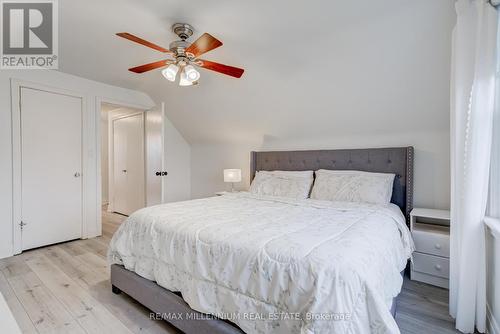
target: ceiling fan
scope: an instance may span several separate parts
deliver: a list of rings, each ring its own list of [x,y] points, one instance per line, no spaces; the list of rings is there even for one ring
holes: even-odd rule
[[[223,43],[206,32],[193,43],[188,42],[187,39],[192,36],[194,30],[191,25],[183,23],[177,23],[172,26],[172,30],[180,39],[169,44],[169,50],[129,33],[124,32],[115,34],[121,37],[169,55],[171,58],[131,68],[128,70],[135,73],[143,73],[155,69],[167,66],[162,72],[163,76],[169,81],[176,82],[177,75],[180,71],[179,86],[189,86],[198,84],[200,74],[195,67],[200,67],[237,78],[241,77],[244,71],[243,69],[222,64],[198,58],[200,56],[205,53],[221,46]]]

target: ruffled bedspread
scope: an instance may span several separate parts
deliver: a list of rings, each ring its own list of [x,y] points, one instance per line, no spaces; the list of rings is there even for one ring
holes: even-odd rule
[[[167,289],[181,292],[184,299],[193,309],[228,319],[235,323],[247,333],[400,333],[390,311],[392,299],[400,292],[402,281],[401,273],[413,251],[413,242],[400,209],[394,205],[385,206],[342,202],[331,202],[312,200],[293,200],[281,198],[256,196],[248,193],[236,193],[222,196],[154,206],[137,211],[122,224],[111,240],[108,256],[110,264],[120,264]]]

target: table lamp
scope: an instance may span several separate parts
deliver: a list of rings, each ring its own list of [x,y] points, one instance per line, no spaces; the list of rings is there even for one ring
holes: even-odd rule
[[[237,182],[241,182],[241,170],[239,169],[224,169],[223,173],[224,175],[224,182],[229,183],[230,181],[231,185],[231,192],[234,192],[234,183]]]

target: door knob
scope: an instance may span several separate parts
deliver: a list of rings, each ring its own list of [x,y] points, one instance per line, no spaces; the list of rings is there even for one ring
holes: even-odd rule
[[[125,169],[123,170],[121,171],[125,173],[128,171]]]
[[[78,172],[75,172],[74,177],[76,178],[81,176],[82,175]]]

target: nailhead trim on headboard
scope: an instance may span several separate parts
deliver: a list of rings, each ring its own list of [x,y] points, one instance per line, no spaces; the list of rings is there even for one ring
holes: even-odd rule
[[[413,209],[413,163],[414,163],[413,159],[414,152],[413,154],[414,148],[412,147],[407,147],[407,170],[406,193],[406,210],[405,214],[407,222],[409,222],[411,210]]]
[[[343,170],[358,170],[376,172],[395,173],[396,177],[394,182],[392,202],[399,206],[409,222],[409,215],[413,206],[413,147],[397,147],[395,148],[355,149],[337,150],[282,151],[260,152],[251,152],[251,167],[250,180],[252,181],[256,171],[261,170],[316,170],[320,169]]]

